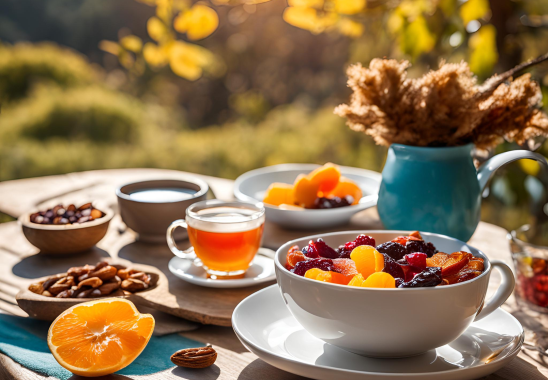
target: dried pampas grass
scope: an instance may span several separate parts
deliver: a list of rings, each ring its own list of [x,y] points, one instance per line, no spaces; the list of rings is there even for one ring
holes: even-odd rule
[[[522,144],[539,136],[548,136],[548,116],[539,109],[542,96],[538,85],[526,74],[514,80],[510,77],[518,70],[531,65],[527,64],[486,81],[483,86],[478,86],[475,77],[466,63],[453,64],[441,63],[438,70],[434,70],[417,79],[407,79],[408,62],[384,59],[373,59],[367,69],[358,64],[348,68],[348,84],[353,91],[350,104],[342,104],[335,109],[336,114],[346,118],[351,129],[371,135],[378,144],[387,146],[393,143],[430,147],[453,146],[474,143],[478,149],[487,150],[493,148],[505,139]]]

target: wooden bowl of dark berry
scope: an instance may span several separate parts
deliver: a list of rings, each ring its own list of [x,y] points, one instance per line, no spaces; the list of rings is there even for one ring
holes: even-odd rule
[[[22,215],[19,219],[24,235],[30,243],[40,249],[39,253],[48,254],[69,254],[81,252],[88,250],[97,244],[105,235],[114,213],[109,207],[96,207],[91,202],[80,205],[69,204],[65,205],[61,204]]]

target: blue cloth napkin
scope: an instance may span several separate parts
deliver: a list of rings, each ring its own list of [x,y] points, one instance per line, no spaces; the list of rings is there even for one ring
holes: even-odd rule
[[[8,356],[21,365],[36,372],[63,380],[68,379],[73,375],[57,363],[50,351],[47,344],[47,334],[50,323],[26,318],[0,314],[0,351]],[[177,334],[171,334],[158,337],[153,336],[145,349],[137,359],[129,366],[116,373],[123,375],[145,375],[159,372],[174,366],[170,360],[170,356],[176,351],[186,348],[204,346],[200,342],[185,338]]]

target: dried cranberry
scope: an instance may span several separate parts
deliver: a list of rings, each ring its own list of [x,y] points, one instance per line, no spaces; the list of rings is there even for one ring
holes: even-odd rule
[[[419,252],[424,253],[428,256],[426,257],[431,257],[436,253],[438,252],[434,245],[430,242],[426,242],[422,240],[409,240],[406,244],[406,248],[408,252],[408,253],[412,253]]]
[[[442,281],[441,268],[437,267],[428,267],[428,268],[414,276],[415,277],[411,280],[403,283],[398,286],[400,288],[429,287],[433,287],[439,285]]]
[[[421,271],[425,269],[427,265],[426,263],[427,255],[424,253],[417,252],[415,253],[408,254],[405,256],[405,260],[412,266],[421,269]]]
[[[404,273],[404,277],[403,277],[406,282],[411,281],[415,276],[423,271],[423,269],[421,268],[417,268],[407,263],[408,264],[400,264],[401,267]],[[399,263],[403,260],[399,260],[398,263]]]
[[[383,254],[384,258],[384,267],[382,271],[387,273],[393,276],[391,277],[404,279],[404,272],[401,266],[394,260],[389,256],[387,254]]]
[[[332,248],[327,245],[323,240],[324,239],[319,238],[316,242],[310,241],[308,246],[303,249],[302,251],[304,255],[310,258],[314,258],[323,257],[332,259],[339,258],[339,254]]]
[[[295,266],[291,271],[296,274],[300,276],[304,276],[304,275],[309,269],[316,268],[320,269],[324,271],[334,271],[333,261],[331,259],[323,258],[312,259],[298,262]]]
[[[365,235],[361,233],[354,241],[348,242],[344,245],[339,246],[338,251],[340,258],[350,258],[350,254],[352,250],[359,246],[366,245],[375,247],[375,239],[370,236]]]
[[[376,247],[377,251],[384,253],[388,255],[395,260],[399,260],[403,258],[408,252],[406,248],[402,245],[398,243],[394,242],[386,242]]]

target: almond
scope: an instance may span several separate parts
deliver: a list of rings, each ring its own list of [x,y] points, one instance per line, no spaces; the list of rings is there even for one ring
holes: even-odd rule
[[[216,361],[217,353],[209,343],[206,347],[192,348],[180,350],[174,353],[171,357],[171,361],[178,366],[190,368],[205,368],[211,366]]]

